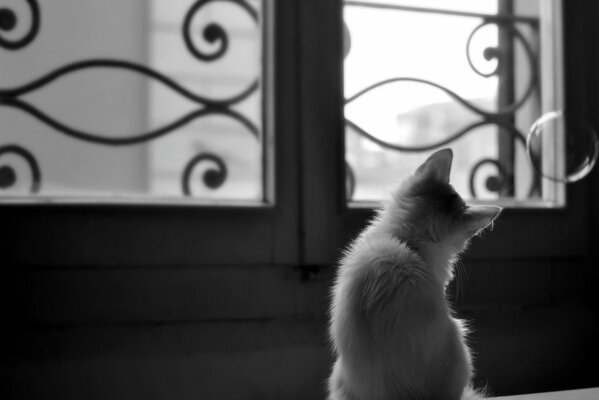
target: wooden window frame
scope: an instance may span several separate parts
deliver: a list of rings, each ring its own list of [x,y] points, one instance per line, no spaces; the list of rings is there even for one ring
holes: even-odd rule
[[[296,184],[298,176],[297,148],[298,134],[296,108],[297,89],[294,44],[296,25],[294,15],[295,1],[267,1],[264,30],[266,38],[265,77],[271,96],[265,100],[271,117],[264,123],[271,132],[275,132],[272,181],[274,189],[266,188],[268,198],[274,198],[273,204],[238,206],[210,206],[186,204],[180,205],[152,203],[142,204],[88,203],[84,204],[8,203],[0,204],[0,215],[6,227],[0,237],[6,251],[8,265],[40,267],[101,267],[105,266],[138,267],[165,266],[297,264],[299,259],[297,204],[298,193]]]
[[[303,90],[301,98],[303,127],[302,131],[304,148],[311,150],[303,155],[305,187],[310,187],[310,193],[305,193],[302,202],[304,209],[305,240],[302,249],[306,264],[327,264],[336,261],[344,247],[365,225],[374,214],[373,209],[349,208],[344,197],[344,160],[343,147],[344,127],[341,118],[343,107],[341,101],[342,63],[341,46],[342,2],[338,0],[325,5],[315,0],[302,2],[302,18],[312,21],[312,28],[302,33],[302,56]],[[485,235],[485,240],[474,240],[472,247],[466,254],[465,260],[504,260],[533,257],[565,257],[586,255],[589,251],[587,238],[590,230],[587,214],[588,187],[584,183],[566,187],[567,205],[562,208],[506,208],[493,230]],[[565,109],[582,110],[581,99],[572,94],[585,92],[580,74],[575,73],[577,66],[571,62],[575,54],[583,50],[574,45],[564,49],[565,71]],[[570,26],[564,26],[565,43],[577,43],[568,38]],[[564,10],[564,19],[568,20],[567,14],[568,10]]]
[[[345,198],[344,132],[342,90],[342,0],[278,0],[272,4],[273,25],[268,29],[272,37],[273,127],[275,134],[275,190],[276,204],[272,207],[203,207],[100,205],[31,205],[3,204],[0,208],[0,217],[4,224],[0,238],[5,252],[4,261],[13,266],[58,267],[131,267],[222,265],[286,265],[317,266],[334,264],[347,244],[373,215],[373,210],[348,208]],[[580,256],[589,253],[588,186],[583,183],[567,187],[567,206],[562,209],[507,209],[483,242],[476,239],[466,259],[484,259],[507,260],[511,258]],[[584,49],[575,45],[566,49],[566,108],[587,111],[584,99],[571,93],[585,93],[585,75],[575,73]],[[579,33],[567,26],[565,32],[569,43],[575,43]]]

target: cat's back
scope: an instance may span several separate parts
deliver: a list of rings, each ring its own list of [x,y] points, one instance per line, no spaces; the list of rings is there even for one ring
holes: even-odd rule
[[[335,283],[333,287],[333,298],[332,309],[333,317],[339,307],[363,307],[370,308],[373,304],[367,303],[375,293],[384,294],[392,294],[387,291],[399,289],[402,279],[415,284],[428,279],[422,260],[407,244],[391,236],[373,230],[361,235],[349,248],[342,259],[338,269]]]
[[[360,236],[347,251],[339,267],[332,294],[330,331],[334,346],[345,349],[353,354],[357,353],[361,347],[369,348],[368,342],[375,340],[377,327],[381,324],[397,324],[401,318],[406,318],[415,313],[414,302],[426,307],[430,310],[443,307],[443,299],[436,295],[431,278],[423,261],[407,244],[389,235],[372,230]]]
[[[455,334],[447,306],[441,290],[433,279],[421,257],[405,243],[391,236],[371,231],[361,236],[349,249],[340,266],[333,291],[330,332],[338,357],[330,383],[333,399],[349,399],[354,398],[383,399],[394,398],[399,394],[424,394],[430,385],[429,378],[441,383],[446,378],[437,376],[434,365],[439,363],[435,354],[444,354],[459,364],[463,364],[460,345]]]

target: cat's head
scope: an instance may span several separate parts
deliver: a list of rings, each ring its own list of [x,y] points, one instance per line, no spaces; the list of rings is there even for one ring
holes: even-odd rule
[[[415,171],[414,175],[406,180],[394,194],[392,201],[386,208],[386,218],[397,236],[402,240],[417,249],[434,248],[447,252],[450,256],[455,255],[464,249],[470,239],[491,225],[501,211],[500,207],[489,205],[467,205],[460,196],[449,183],[450,172],[453,156],[451,149],[443,149],[433,154]]]

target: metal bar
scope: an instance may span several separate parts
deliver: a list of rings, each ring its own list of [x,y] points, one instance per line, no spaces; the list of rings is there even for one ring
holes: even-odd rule
[[[358,1],[344,1],[345,6],[361,7],[402,11],[424,13],[457,16],[462,17],[479,18],[491,21],[504,22],[519,22],[537,26],[539,22],[538,18],[512,15],[504,15],[476,13],[453,10],[406,6],[382,3],[374,3]]]
[[[503,55],[501,67],[498,72],[497,105],[499,109],[514,102],[515,96],[515,55],[514,50],[515,44],[512,30],[501,24],[498,24],[498,46]],[[513,196],[515,193],[515,146],[514,139],[509,135],[501,134],[505,132],[499,132],[498,139],[498,158],[501,172],[500,176],[505,180],[502,185],[506,191],[503,195]],[[507,16],[514,14],[513,0],[498,0],[498,14]],[[510,124],[515,125],[515,113],[510,115],[506,116]],[[498,127],[500,131],[506,128]]]
[[[257,90],[259,85],[258,79],[255,79],[244,91],[237,95],[229,98],[221,99],[212,99],[195,94],[164,74],[139,64],[124,60],[114,59],[89,59],[68,64],[58,68],[27,84],[14,88],[0,88],[0,104],[5,99],[16,98],[27,94],[43,87],[64,76],[77,71],[96,68],[106,68],[127,70],[142,75],[160,82],[179,94],[184,97],[194,102],[208,106],[221,107],[228,107],[244,100]]]

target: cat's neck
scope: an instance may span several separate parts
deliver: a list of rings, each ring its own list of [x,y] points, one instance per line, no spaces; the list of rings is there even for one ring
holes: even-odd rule
[[[440,286],[445,287],[447,283],[453,279],[453,266],[456,256],[456,252],[454,248],[442,242],[435,242],[419,237],[417,233],[412,225],[399,223],[383,215],[381,215],[377,221],[364,232],[365,235],[375,235],[391,236],[404,243],[415,253],[419,255],[426,265],[430,267],[431,276]]]
[[[435,280],[444,286],[453,279],[453,265],[455,258],[455,251],[442,243],[438,243],[423,241],[417,245],[417,252],[423,260],[430,268]]]

